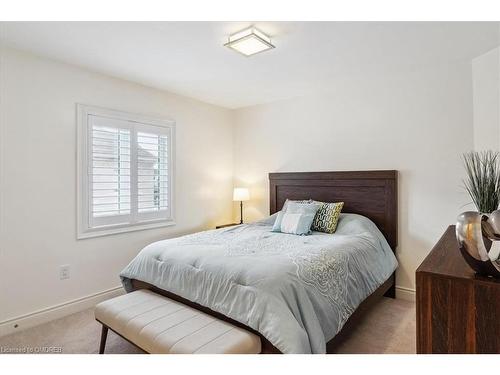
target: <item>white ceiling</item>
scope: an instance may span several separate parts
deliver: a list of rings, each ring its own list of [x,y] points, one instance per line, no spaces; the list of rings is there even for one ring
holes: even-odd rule
[[[333,87],[338,77],[362,74],[380,74],[469,60],[499,45],[499,23],[476,22],[398,23],[378,22],[256,22],[256,26],[271,36],[276,49],[250,57],[245,57],[223,46],[229,34],[252,24],[249,22],[1,22],[0,27],[0,42],[10,46],[110,75],[191,97],[228,108],[238,108],[298,96]]]

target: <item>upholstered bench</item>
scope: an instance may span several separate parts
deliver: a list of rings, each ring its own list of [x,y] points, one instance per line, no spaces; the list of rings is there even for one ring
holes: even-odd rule
[[[95,307],[95,319],[102,324],[102,332],[99,354],[104,353],[108,329],[110,329],[147,353],[154,353],[189,354],[193,353],[222,354],[256,354],[261,352],[261,342],[258,336],[250,332],[175,301],[147,290],[139,290],[102,302]]]

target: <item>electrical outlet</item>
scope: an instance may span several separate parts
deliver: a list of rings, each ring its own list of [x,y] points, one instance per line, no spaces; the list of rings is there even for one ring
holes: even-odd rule
[[[70,266],[68,265],[61,265],[60,268],[60,280],[70,279]]]

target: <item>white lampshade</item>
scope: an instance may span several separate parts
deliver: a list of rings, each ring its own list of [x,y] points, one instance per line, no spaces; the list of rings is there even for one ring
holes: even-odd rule
[[[247,188],[235,187],[233,193],[233,201],[247,201],[250,199],[249,195],[249,191]]]

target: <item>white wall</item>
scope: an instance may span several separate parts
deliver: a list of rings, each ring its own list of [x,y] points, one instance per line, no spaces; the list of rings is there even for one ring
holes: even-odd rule
[[[0,50],[0,321],[105,290],[119,285],[118,273],[144,245],[156,240],[211,227],[240,217],[235,205],[233,213],[230,199],[233,182],[251,187],[252,200],[246,204],[245,214],[248,221],[262,217],[269,213],[268,173],[279,171],[314,171],[380,169],[396,169],[400,171],[399,200],[399,256],[398,286],[414,289],[414,271],[448,225],[452,223],[469,200],[461,188],[462,168],[459,154],[473,148],[471,64],[463,64],[392,76],[352,77],[341,80],[330,91],[311,96],[231,111],[6,48]],[[177,123],[176,227],[172,227],[76,241],[76,135],[75,106],[77,102],[132,112],[174,118]],[[59,266],[63,264],[71,264],[71,279],[59,281]]]
[[[469,201],[461,189],[462,168],[460,154],[473,148],[472,127],[471,68],[470,63],[405,74],[381,77],[360,77],[341,80],[330,92],[243,109],[236,111],[236,122],[234,134],[234,151],[235,183],[251,187],[252,199],[246,206],[247,220],[259,218],[269,213],[268,173],[284,171],[317,171],[395,169],[399,171],[399,240],[398,255],[400,266],[397,276],[398,287],[414,288],[414,272],[448,225],[454,223],[458,214],[466,209],[462,206]]]
[[[479,151],[484,150],[500,150],[500,55],[499,48],[496,48],[472,60],[473,101],[474,149]]]
[[[0,51],[0,313],[0,321],[105,290],[119,285],[118,273],[143,246],[156,240],[212,227],[217,223],[227,222],[231,219],[232,159],[232,115],[230,111],[182,97],[86,71],[78,68],[9,49],[3,47]],[[83,103],[142,114],[173,118],[176,122],[177,143],[176,168],[176,226],[76,241],[76,124],[75,103]],[[59,267],[69,263],[71,276],[69,280],[59,281]]]

